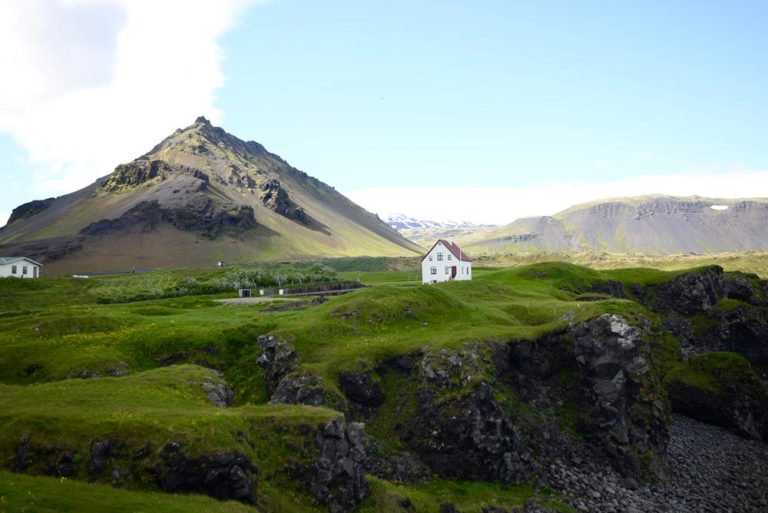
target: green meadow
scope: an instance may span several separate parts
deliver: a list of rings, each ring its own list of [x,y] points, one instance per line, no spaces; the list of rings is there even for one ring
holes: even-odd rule
[[[20,439],[51,448],[69,447],[80,459],[87,457],[90,440],[116,438],[128,453],[149,446],[145,460],[129,469],[131,478],[119,490],[111,488],[109,477],[91,485],[84,468],[66,480],[0,472],[0,511],[73,511],[77,504],[111,503],[115,511],[323,511],[306,490],[284,471],[290,462],[312,463],[318,449],[306,441],[307,426],[316,429],[342,413],[320,407],[270,404],[258,359],[260,335],[272,334],[290,342],[302,359],[301,371],[314,373],[331,392],[338,391],[338,375],[346,370],[372,368],[392,357],[413,352],[436,352],[474,341],[508,341],[534,339],[606,312],[630,316],[648,313],[637,303],[589,292],[594,286],[610,281],[641,285],[667,280],[675,273],[645,269],[599,271],[571,264],[549,262],[498,269],[478,269],[473,281],[423,286],[414,271],[350,269],[332,273],[330,280],[360,281],[368,287],[320,302],[305,298],[287,308],[273,308],[270,304],[236,305],[216,301],[236,294],[210,286],[233,270],[186,270],[85,278],[55,277],[32,281],[0,280],[0,467],[10,470]],[[162,447],[170,441],[178,442],[192,455],[235,450],[248,455],[259,467],[256,504],[222,503],[196,495],[173,498],[156,492],[151,476],[144,471],[162,458]],[[533,484],[516,486],[440,481],[407,485],[372,478],[372,494],[361,507],[362,512],[390,511],[387,505],[407,497],[419,511],[439,511],[431,497],[437,494],[450,498],[461,511],[480,511],[485,504],[520,506],[532,495],[561,507]],[[386,402],[365,429],[396,449],[392,410]],[[218,408],[205,399],[204,384],[225,380],[235,395],[231,408]],[[678,365],[679,355],[675,339],[658,340],[655,354],[664,372]],[[381,378],[386,397],[395,397],[406,384],[386,374]],[[27,473],[46,474],[45,464],[33,465]]]

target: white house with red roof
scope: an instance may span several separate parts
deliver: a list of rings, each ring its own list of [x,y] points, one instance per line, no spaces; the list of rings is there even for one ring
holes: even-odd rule
[[[463,252],[459,246],[452,241],[443,239],[439,239],[432,247],[422,259],[422,280],[424,284],[434,283],[455,280],[471,280],[472,276],[472,265],[471,260],[467,254]]]

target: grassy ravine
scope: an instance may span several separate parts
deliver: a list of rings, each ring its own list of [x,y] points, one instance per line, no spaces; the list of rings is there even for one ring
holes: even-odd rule
[[[105,304],[104,294],[126,296],[181,277],[204,282],[223,271],[174,271],[80,280],[61,277],[34,281],[0,280],[0,468],[10,469],[21,439],[55,456],[68,449],[77,455],[76,479],[86,480],[90,441],[115,438],[122,455],[131,455],[149,443],[150,448],[141,463],[119,459],[116,464],[130,475],[123,485],[131,491],[116,491],[109,499],[124,508],[165,497],[143,493],[155,489],[154,480],[144,471],[160,460],[164,444],[175,440],[191,455],[233,450],[245,453],[259,466],[256,509],[267,512],[322,511],[305,489],[287,475],[286,466],[292,460],[309,464],[317,457],[313,432],[339,412],[306,406],[270,405],[259,365],[258,335],[273,333],[290,342],[301,357],[303,371],[314,373],[330,391],[335,390],[341,371],[374,367],[391,357],[418,351],[438,354],[442,348],[460,348],[467,342],[531,340],[606,312],[630,316],[649,313],[636,303],[587,292],[594,286],[609,281],[654,283],[668,279],[675,274],[651,270],[599,271],[564,263],[542,263],[501,270],[479,270],[473,281],[420,287],[406,271],[345,271],[365,274],[371,287],[329,299],[323,304],[282,311],[269,311],[267,305],[253,306],[224,305],[210,296],[186,296]],[[373,479],[373,495],[360,507],[363,512],[387,511],[402,498],[408,498],[419,512],[438,512],[437,494],[466,512],[477,511],[494,502],[509,507],[521,505],[530,495],[542,493],[526,485],[507,487],[495,484],[442,481],[406,486]],[[62,500],[61,511],[67,511],[67,496],[107,494],[113,490],[96,485],[42,479],[27,481],[23,477],[0,472],[0,490],[24,487],[48,502]],[[208,367],[220,368],[235,393],[234,406],[223,410],[207,402],[202,383],[218,379]],[[676,364],[676,341],[658,337],[656,353],[662,373]],[[370,422],[368,431],[397,445],[386,403],[382,414]],[[395,396],[404,383],[396,375],[382,375],[385,396]],[[51,462],[40,461],[27,472],[47,473]],[[243,505],[215,503],[223,511],[247,511]],[[18,494],[8,492],[4,501],[22,501]],[[196,511],[193,501],[208,499],[192,498],[187,511]],[[98,481],[110,483],[109,470]],[[40,501],[33,511],[46,511]]]

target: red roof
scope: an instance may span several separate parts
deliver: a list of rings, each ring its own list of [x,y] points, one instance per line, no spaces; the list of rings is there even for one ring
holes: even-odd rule
[[[432,250],[437,244],[442,243],[453,255],[457,259],[464,262],[471,262],[471,258],[465,253],[461,249],[458,245],[450,241],[443,239],[439,239],[430,249],[425,255],[422,259],[422,261],[427,257]]]

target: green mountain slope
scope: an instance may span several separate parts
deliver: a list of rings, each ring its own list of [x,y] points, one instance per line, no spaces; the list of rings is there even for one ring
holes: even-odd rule
[[[372,214],[358,206],[326,184],[294,168],[256,142],[245,142],[212,125],[202,116],[192,125],[171,135],[146,154],[129,163],[118,166],[114,172],[83,189],[62,197],[28,203],[14,210],[7,225],[0,230],[0,253],[22,254],[43,260],[52,270],[116,270],[144,266],[192,266],[209,265],[217,260],[238,260],[367,255],[383,256],[412,255],[418,248]]]

